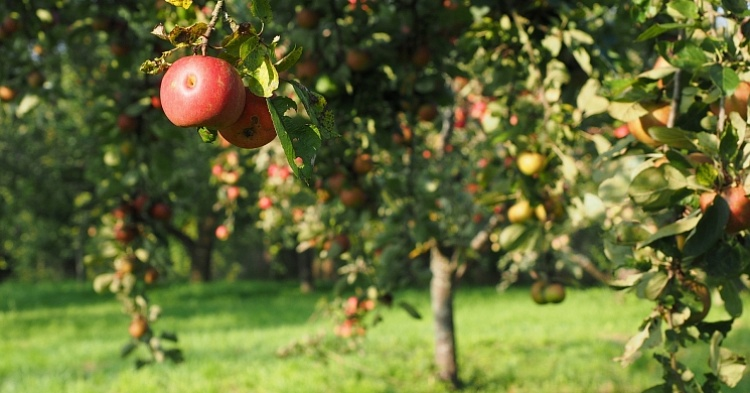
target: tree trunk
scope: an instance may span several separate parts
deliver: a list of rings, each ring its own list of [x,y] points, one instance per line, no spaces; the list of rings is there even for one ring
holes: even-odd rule
[[[430,266],[432,277],[430,286],[431,302],[434,318],[435,340],[435,359],[439,378],[449,383],[456,388],[460,386],[458,375],[453,308],[453,287],[456,267],[436,246],[431,247]]]
[[[314,289],[313,264],[314,256],[313,249],[309,249],[297,254],[298,269],[300,284],[300,288],[301,292],[306,293],[312,292]]]
[[[215,236],[216,218],[210,215],[203,218],[199,225],[197,239],[188,246],[191,262],[191,282],[203,282],[212,280],[211,266],[212,254]]]

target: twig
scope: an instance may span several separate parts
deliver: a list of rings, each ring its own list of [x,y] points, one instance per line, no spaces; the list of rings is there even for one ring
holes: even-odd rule
[[[224,5],[224,0],[218,0],[212,12],[210,21],[207,29],[205,33],[201,36],[201,40],[200,49],[203,56],[206,56],[206,51],[211,33],[215,30],[215,26]]]

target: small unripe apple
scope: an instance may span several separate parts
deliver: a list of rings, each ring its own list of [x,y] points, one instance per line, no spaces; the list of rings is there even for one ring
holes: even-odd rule
[[[520,172],[528,176],[531,176],[535,174],[540,173],[543,169],[545,165],[545,156],[540,153],[534,152],[523,152],[518,155],[516,160],[516,164]]]
[[[549,303],[555,304],[560,303],[565,299],[566,295],[565,288],[562,284],[553,282],[547,285],[544,290],[544,296],[545,300]]]
[[[507,213],[508,219],[511,223],[515,224],[519,224],[524,222],[531,218],[534,213],[534,211],[530,204],[528,200],[519,200],[513,205],[509,208]]]
[[[166,72],[162,80],[159,94],[164,112],[168,119],[177,126],[184,127],[206,127],[212,129],[219,129],[228,127],[234,124],[241,116],[246,102],[246,91],[239,73],[231,64],[224,60],[214,57],[196,55],[183,57],[174,62]]]
[[[541,305],[548,303],[544,295],[544,291],[546,286],[546,282],[539,280],[540,281],[535,281],[532,285],[530,289],[530,294],[534,302]]]

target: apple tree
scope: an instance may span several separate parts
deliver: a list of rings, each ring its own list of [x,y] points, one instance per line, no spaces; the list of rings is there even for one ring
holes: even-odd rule
[[[744,310],[739,293],[748,272],[747,229],[747,181],[748,151],[746,142],[748,85],[745,59],[748,55],[746,28],[747,7],[746,3],[674,1],[634,4],[632,10],[633,23],[642,26],[636,41],[649,45],[652,55],[643,58],[642,73],[608,80],[604,91],[610,100],[608,111],[613,117],[625,123],[630,134],[601,156],[602,162],[623,172],[602,182],[598,192],[613,212],[628,212],[610,215],[604,223],[610,234],[604,239],[607,255],[623,272],[612,285],[631,290],[639,297],[655,303],[653,310],[641,323],[639,332],[628,343],[619,361],[628,365],[643,351],[650,351],[663,368],[664,382],[648,391],[717,392],[724,386],[734,387],[742,377],[746,366],[745,357],[721,345]],[[699,343],[705,344],[707,362],[701,366],[685,356],[685,350]]]

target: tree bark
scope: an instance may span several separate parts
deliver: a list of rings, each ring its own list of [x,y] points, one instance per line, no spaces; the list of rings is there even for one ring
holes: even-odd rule
[[[199,224],[197,239],[188,247],[191,260],[191,282],[203,282],[212,280],[212,254],[215,236],[216,218],[210,215],[203,218]]]
[[[443,381],[449,382],[453,387],[460,388],[460,381],[458,375],[453,307],[453,287],[456,269],[455,265],[434,245],[430,250],[430,267],[432,274],[430,286],[431,304],[434,318],[435,340],[435,359],[439,377]]]

